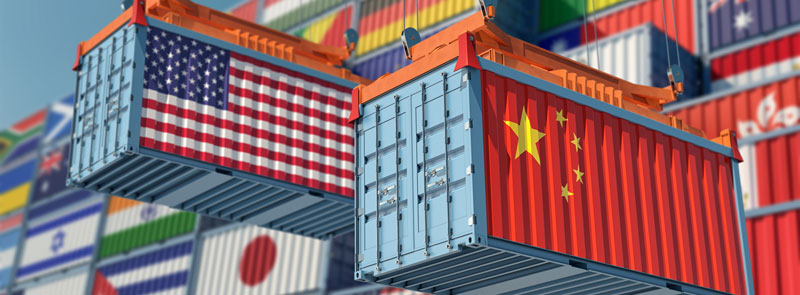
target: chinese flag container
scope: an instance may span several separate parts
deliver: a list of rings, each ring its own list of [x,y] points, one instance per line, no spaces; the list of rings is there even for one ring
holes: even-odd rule
[[[356,279],[417,291],[438,294],[748,294],[749,271],[742,203],[739,198],[738,151],[731,131],[713,141],[704,139],[700,131],[683,125],[681,121],[656,113],[662,103],[675,100],[675,90],[635,85],[508,36],[478,13],[409,48],[413,63],[368,85],[354,88],[352,118],[356,123]]]
[[[351,88],[365,80],[340,67],[349,54],[346,49],[317,45],[186,1],[161,0],[157,1],[139,1],[90,40],[81,43],[76,67],[78,76],[69,182],[75,186],[216,217],[321,238],[351,229],[353,201],[353,129],[347,121]]]

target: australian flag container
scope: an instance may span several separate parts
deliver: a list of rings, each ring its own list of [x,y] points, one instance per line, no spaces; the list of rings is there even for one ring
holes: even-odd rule
[[[317,238],[324,238],[352,229],[353,161],[353,129],[347,121],[351,88],[364,80],[337,66],[349,55],[346,49],[321,46],[259,26],[201,6],[177,1],[139,1],[96,35],[80,45],[75,68],[78,72],[69,177],[68,181],[74,186],[238,222],[243,222]]]
[[[674,90],[633,84],[506,35],[478,13],[411,47],[413,63],[354,90],[352,120],[357,123],[355,279],[426,293],[449,294],[751,294],[747,242],[738,172],[739,153],[730,131],[713,140],[705,139],[700,131],[682,124],[679,120],[658,113],[662,104],[676,99]]]

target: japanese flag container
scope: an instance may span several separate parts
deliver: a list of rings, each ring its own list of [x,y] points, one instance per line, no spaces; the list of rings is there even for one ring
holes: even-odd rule
[[[736,140],[730,130],[713,140],[704,139],[702,132],[682,124],[680,120],[657,113],[663,103],[675,100],[674,88],[657,88],[635,85],[508,36],[478,13],[410,47],[412,64],[353,90],[352,120],[356,121],[356,279],[427,293],[454,294],[751,294],[748,251],[739,184]]]
[[[244,222],[321,239],[352,228],[354,133],[348,120],[350,91],[357,83],[367,81],[340,67],[349,54],[347,49],[317,45],[186,1],[139,1],[89,40],[80,44],[75,69],[78,73],[68,182],[74,186],[238,222]]]

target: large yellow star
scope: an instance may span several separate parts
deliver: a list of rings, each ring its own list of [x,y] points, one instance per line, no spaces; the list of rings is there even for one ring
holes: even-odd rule
[[[567,183],[565,185],[561,187],[561,197],[564,197],[567,202],[569,201],[569,196],[571,196],[575,194],[571,192],[569,192]]]
[[[537,142],[546,135],[544,133],[532,128],[531,123],[524,106],[519,123],[508,121],[504,121],[507,126],[509,126],[518,137],[518,141],[515,158],[517,158],[525,152],[529,152],[540,165],[540,159],[538,151]]]

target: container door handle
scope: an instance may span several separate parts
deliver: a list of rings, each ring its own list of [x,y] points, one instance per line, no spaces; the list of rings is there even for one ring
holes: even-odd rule
[[[395,101],[395,157],[396,155],[395,184],[394,186],[396,195],[393,199],[395,204],[396,224],[396,264],[400,265],[402,264],[401,257],[402,250],[401,237],[401,221],[402,223],[400,208],[400,193],[399,176],[401,169],[401,158],[399,154],[400,137],[399,120],[400,115],[399,96],[395,95],[394,97]]]
[[[445,176],[437,182],[441,186],[443,182],[445,188],[445,192],[447,212],[446,221],[447,219],[447,240],[446,249],[452,249],[451,238],[452,229],[451,222],[451,200],[449,188],[449,146],[450,140],[448,130],[448,125],[449,115],[447,95],[447,72],[441,72],[442,78],[443,95],[442,93],[444,108],[444,118],[443,122],[444,126],[445,148],[444,166]]]
[[[379,135],[380,123],[380,106],[376,104],[375,109],[376,123],[375,130],[375,160],[376,170],[375,168],[376,176],[376,186],[375,209],[376,213],[375,217],[376,233],[376,263],[375,270],[380,273],[380,264],[381,260],[380,253],[380,226],[380,205],[381,191],[379,190],[380,186],[380,139]]]
[[[427,157],[426,132],[427,125],[425,108],[426,100],[426,84],[424,83],[420,83],[421,93],[421,108],[422,136],[421,134],[422,142],[422,171],[427,170],[427,165],[426,161]],[[428,231],[428,203],[427,186],[423,185],[423,205],[424,227],[424,250],[423,255],[427,257],[429,253],[428,249],[430,237]],[[423,180],[427,185],[427,176],[424,174]]]

